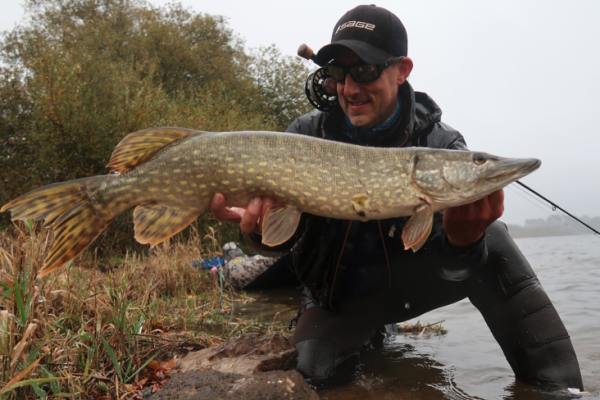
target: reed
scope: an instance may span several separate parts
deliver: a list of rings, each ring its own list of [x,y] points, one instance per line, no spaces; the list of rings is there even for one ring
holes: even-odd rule
[[[190,266],[190,260],[219,254],[221,250],[212,228],[204,237],[193,227],[190,234],[162,243],[147,254],[105,255],[100,261],[92,248],[62,270],[41,279],[34,279],[54,239],[50,231],[42,229],[31,223],[15,225],[0,235],[0,399],[54,399],[61,398],[92,399],[140,399],[141,390],[157,390],[167,379],[164,374],[175,364],[171,361],[188,352],[220,343],[228,336],[263,328],[271,331],[285,329],[281,323],[266,324],[261,321],[233,319],[231,313],[233,296],[237,302],[253,301],[243,293],[234,295],[229,287],[223,292],[225,310],[221,310],[221,295],[218,278],[207,272]],[[209,335],[201,326],[218,327],[219,336]]]

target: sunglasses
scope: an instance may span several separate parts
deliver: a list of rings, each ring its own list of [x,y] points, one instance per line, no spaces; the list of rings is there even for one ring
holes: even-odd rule
[[[404,58],[404,56],[401,56],[392,58],[378,64],[365,64],[350,66],[341,66],[328,63],[327,67],[332,79],[339,83],[344,83],[347,74],[350,73],[351,76],[356,83],[366,83],[371,82],[379,78],[383,70],[393,65]]]

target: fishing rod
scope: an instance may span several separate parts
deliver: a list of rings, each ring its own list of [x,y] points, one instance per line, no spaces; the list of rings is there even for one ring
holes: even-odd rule
[[[528,190],[542,199],[548,203],[552,206],[552,210],[555,211],[558,209],[566,214],[592,231],[600,236],[600,232],[590,226],[568,212],[548,199],[540,194],[518,180],[514,182],[518,184]]]

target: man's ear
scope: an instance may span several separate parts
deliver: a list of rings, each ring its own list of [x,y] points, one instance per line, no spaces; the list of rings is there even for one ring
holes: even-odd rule
[[[397,84],[400,85],[404,83],[407,79],[411,72],[413,68],[413,60],[408,57],[403,58],[405,59],[400,60],[400,61],[397,65],[399,69],[399,73],[397,79]]]

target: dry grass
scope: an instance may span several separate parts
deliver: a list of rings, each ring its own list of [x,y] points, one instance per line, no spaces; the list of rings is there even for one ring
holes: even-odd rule
[[[204,348],[223,339],[198,332],[198,326],[205,323],[226,327],[231,319],[226,310],[222,310],[218,280],[212,274],[195,269],[188,264],[190,260],[218,254],[221,250],[212,233],[203,238],[195,230],[186,241],[169,241],[155,248],[146,256],[134,254],[97,261],[91,250],[60,271],[41,279],[34,279],[52,242],[50,231],[37,229],[33,224],[21,224],[0,235],[0,399],[68,398],[87,399],[138,399],[140,390],[153,385],[155,389],[161,384],[160,363],[181,356],[190,350]],[[232,307],[230,292],[225,290],[225,309]],[[237,322],[233,335],[245,331]],[[245,322],[249,329],[261,324]],[[249,301],[242,296],[236,295],[236,301]],[[232,333],[231,329],[222,331],[224,336]]]
[[[419,336],[426,334],[427,335],[435,334],[436,335],[445,335],[448,331],[441,324],[446,321],[444,320],[435,323],[421,324],[419,320],[414,324],[406,323],[402,323],[398,324],[400,334],[401,333],[409,333],[416,334]]]

